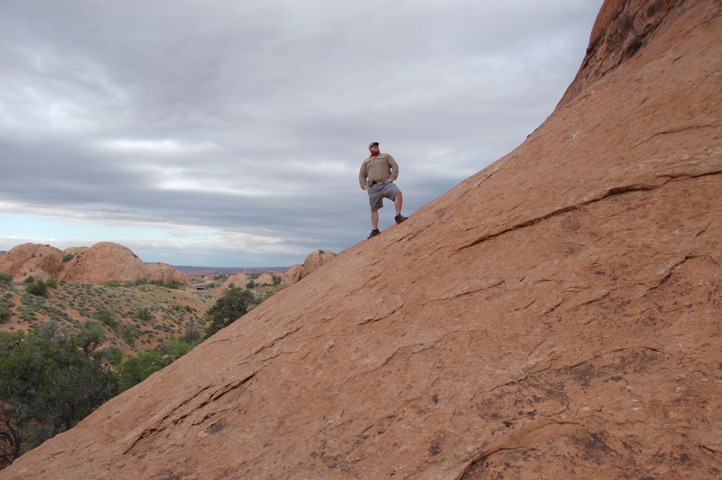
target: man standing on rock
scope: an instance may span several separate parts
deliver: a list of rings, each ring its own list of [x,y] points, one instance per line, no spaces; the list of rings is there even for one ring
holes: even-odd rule
[[[380,234],[378,227],[379,216],[378,210],[383,207],[383,198],[388,198],[394,202],[396,215],[395,220],[398,225],[407,219],[401,213],[403,199],[402,193],[393,182],[398,178],[399,172],[398,164],[390,154],[380,153],[379,142],[373,142],[369,144],[370,156],[362,164],[359,174],[359,182],[362,189],[368,192],[371,211],[372,232],[368,235],[368,239]]]

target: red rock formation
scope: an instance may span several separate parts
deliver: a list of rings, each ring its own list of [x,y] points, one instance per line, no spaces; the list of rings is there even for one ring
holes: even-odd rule
[[[135,281],[141,279],[148,279],[150,274],[148,269],[141,259],[136,256],[129,248],[116,243],[102,242],[94,245],[86,251],[79,254],[69,261],[65,263],[59,276],[59,280],[65,282],[79,283],[102,284],[115,279],[120,282]]]
[[[0,257],[0,272],[6,273],[12,275],[15,281],[21,281],[29,276],[33,276],[36,280],[46,280],[51,277],[58,275],[63,264],[63,254],[59,249],[46,245],[26,243],[15,247]]]
[[[282,276],[282,283],[286,285],[292,285],[298,282],[301,278],[301,273],[304,265],[298,264],[292,264],[289,268]]]
[[[186,275],[181,272],[171,265],[164,263],[151,263],[146,265],[148,271],[149,279],[152,280],[161,281],[166,284],[177,283],[186,286],[190,286],[190,283]]]
[[[86,252],[89,248],[89,247],[84,246],[80,246],[78,247],[71,247],[67,248],[62,252],[64,256],[74,257],[82,254]]]
[[[303,264],[293,264],[282,276],[282,283],[286,285],[291,285],[308,276],[322,266],[328,263],[338,255],[330,250],[317,250],[307,256]]]
[[[25,244],[17,246],[0,258],[0,272],[11,273],[17,282],[31,275],[35,278],[44,280],[56,276],[61,281],[79,283],[91,283],[102,284],[112,280],[124,282],[142,279],[159,280],[165,283],[178,282],[186,286],[190,285],[186,276],[171,265],[160,263],[146,265],[128,248],[115,243],[103,242],[90,247],[71,247],[63,251],[49,245]]]
[[[246,285],[250,282],[250,278],[247,274],[243,273],[237,273],[228,277],[226,281],[223,284],[223,289],[228,288],[232,283],[235,287],[242,288],[246,288]]]
[[[330,262],[336,257],[335,253],[329,250],[317,250],[308,255],[305,260],[301,271],[300,278],[304,278],[317,270],[322,266]]]
[[[103,406],[73,429],[28,453],[1,474],[4,479],[49,478],[380,478],[469,479],[492,478],[717,478],[722,467],[722,407],[719,389],[722,240],[722,99],[720,95],[722,3],[716,0],[647,3],[669,6],[639,47],[600,69],[606,57],[588,60],[578,78],[588,79],[522,146],[372,241],[363,241],[305,280],[282,291],[166,369]],[[609,32],[631,2],[606,2],[594,31]],[[638,36],[658,10],[643,10],[625,37]]]
[[[268,272],[265,272],[258,276],[258,278],[254,280],[254,283],[258,285],[274,285],[274,279],[272,274]]]

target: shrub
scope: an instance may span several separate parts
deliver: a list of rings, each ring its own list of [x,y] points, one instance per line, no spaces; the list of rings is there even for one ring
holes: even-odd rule
[[[143,322],[147,322],[151,320],[152,316],[151,312],[149,308],[144,307],[139,310],[137,314],[137,318]]]
[[[132,325],[126,325],[123,331],[123,338],[126,344],[131,346],[135,346],[135,340],[140,333],[140,330],[136,327]]]
[[[5,303],[4,302],[0,302],[0,323],[4,323],[8,321],[10,319],[12,315],[12,311],[9,306]]]
[[[7,285],[11,284],[13,279],[12,275],[5,273],[0,273],[0,284]]]
[[[74,258],[74,255],[70,254],[65,254],[63,258],[63,263],[66,263],[70,261]]]
[[[120,286],[120,282],[117,280],[111,280],[106,283],[106,286],[113,288],[121,287]]]
[[[102,307],[93,313],[93,318],[99,321],[103,324],[109,327],[114,331],[118,330],[119,325],[112,312],[108,308]]]
[[[26,283],[25,291],[30,294],[35,296],[46,297],[47,295],[47,284],[41,280],[37,282]]]

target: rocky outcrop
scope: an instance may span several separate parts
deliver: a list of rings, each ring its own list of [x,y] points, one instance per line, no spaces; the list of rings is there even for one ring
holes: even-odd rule
[[[12,275],[15,281],[22,281],[31,276],[37,280],[46,280],[51,277],[58,275],[63,265],[63,254],[59,249],[46,245],[26,243],[15,247],[0,257],[0,272]]]
[[[63,250],[64,259],[67,258],[68,260],[67,261],[86,252],[89,248],[90,247],[83,246],[79,246],[77,247],[70,247]]]
[[[300,277],[303,278],[313,273],[321,267],[327,264],[334,259],[337,255],[333,252],[329,250],[318,250],[313,252],[307,256],[303,264]]]
[[[317,250],[307,256],[303,264],[293,264],[282,276],[282,284],[291,285],[306,277],[328,263],[338,255],[330,250]]]
[[[55,276],[59,281],[77,283],[102,284],[112,280],[122,282],[133,282],[137,280],[157,280],[168,284],[176,282],[186,286],[190,285],[186,276],[171,265],[160,263],[146,265],[128,248],[116,243],[102,242],[90,247],[71,247],[62,251],[49,245],[29,244],[20,245],[0,257],[0,272],[10,273],[16,281],[21,281],[30,276],[44,280]]]
[[[123,282],[149,278],[149,271],[144,262],[128,248],[116,243],[102,242],[94,245],[84,252],[74,257],[66,263],[58,278],[62,282],[102,284],[112,280]]]
[[[612,71],[622,63],[636,54],[667,29],[659,28],[664,23],[671,23],[685,13],[695,3],[682,0],[611,0],[604,3],[597,17],[591,33],[590,40],[582,66],[558,105],[565,106],[582,91]]]
[[[286,285],[292,285],[296,283],[301,279],[301,275],[303,267],[303,264],[292,264],[288,269],[282,276],[282,283]]]
[[[242,288],[246,288],[246,285],[250,282],[250,278],[247,274],[243,273],[237,273],[228,277],[226,281],[223,284],[223,288],[228,288],[232,283],[235,287]]]
[[[268,272],[261,273],[254,281],[255,284],[261,286],[273,285],[275,284],[274,279],[272,274]]]
[[[70,431],[44,443],[3,471],[3,479],[80,477],[87,478],[419,478],[464,479],[499,478],[717,478],[722,468],[722,401],[719,395],[722,303],[722,222],[722,128],[720,91],[722,2],[692,0],[672,4],[638,49],[562,105],[522,146],[381,235],[350,248],[300,283],[283,290],[161,372],[104,405]],[[607,2],[602,10],[611,23],[630,2]]]
[[[146,265],[150,281],[151,280],[160,281],[167,285],[173,284],[173,283],[185,286],[190,286],[190,283],[186,275],[181,272],[171,265],[164,263],[151,263]]]

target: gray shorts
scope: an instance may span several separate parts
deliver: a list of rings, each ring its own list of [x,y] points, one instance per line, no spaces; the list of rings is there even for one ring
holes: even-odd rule
[[[383,198],[387,198],[393,201],[401,192],[394,183],[388,182],[390,183],[377,183],[371,186],[368,192],[371,211],[375,211],[383,207]]]

